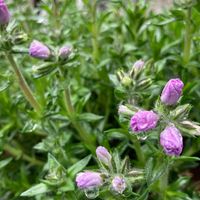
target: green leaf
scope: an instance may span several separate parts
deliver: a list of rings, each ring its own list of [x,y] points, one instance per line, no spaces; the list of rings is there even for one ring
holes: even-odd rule
[[[169,166],[169,164],[168,159],[160,160],[159,158],[158,160],[153,158],[149,158],[149,159],[146,164],[145,169],[145,177],[148,185],[150,185],[157,181],[167,170]]]
[[[0,92],[2,92],[8,88],[11,84],[11,82],[9,81],[5,81],[4,83],[0,85]]]
[[[183,105],[177,106],[174,110],[170,111],[170,116],[175,120],[183,120],[188,118],[189,113],[192,108],[193,107],[189,104],[185,104]]]
[[[190,136],[199,136],[200,134],[200,124],[196,122],[187,120],[183,120],[185,121],[182,121],[177,124],[179,129],[185,133],[186,134]]]
[[[120,84],[118,80],[116,75],[112,74],[109,74],[109,77],[110,81],[115,85],[113,86],[118,86]]]
[[[186,186],[189,182],[191,178],[191,177],[186,176],[182,176],[177,179],[179,180],[177,180],[169,186],[169,189],[172,190],[179,190],[177,189],[182,188]]]
[[[0,92],[2,92],[8,88],[12,83],[10,80],[10,76],[7,72],[6,74],[0,74]]]
[[[168,18],[170,19],[166,19],[162,21],[157,23],[153,23],[153,25],[159,26],[163,26],[176,21],[178,19],[174,18]]]
[[[173,9],[175,10],[171,10],[172,15],[177,19],[180,20],[184,20],[186,17],[184,10],[180,9]]]
[[[176,160],[190,161],[200,161],[200,158],[198,157],[182,156],[178,156],[180,157],[175,157],[171,159]]]
[[[20,196],[25,196],[30,197],[45,193],[49,192],[49,189],[47,185],[43,183],[39,183],[41,184],[38,184],[32,187],[26,191],[21,194]]]
[[[147,200],[147,199],[149,195],[149,190],[147,188],[144,192],[143,190],[142,196],[141,194],[140,197],[136,198],[136,200]]]
[[[78,115],[78,119],[82,121],[92,122],[93,121],[97,121],[103,118],[103,116],[101,116],[91,113],[83,113]]]
[[[74,191],[75,189],[74,181],[70,180],[72,179],[67,178],[67,182],[66,182],[61,186],[60,186],[58,190],[61,192],[63,192]]]
[[[160,166],[156,167],[156,168],[153,175],[152,182],[153,183],[157,181],[168,169],[169,165],[167,158],[166,160],[165,160],[158,165]]]
[[[124,88],[120,86],[121,87],[117,87],[114,92],[116,98],[122,100],[120,99],[125,99],[127,97],[127,93],[125,89]]]
[[[121,170],[121,162],[120,157],[118,151],[115,151],[113,154],[113,159],[117,173],[121,173],[120,168]]]
[[[0,161],[0,169],[4,168],[5,166],[9,164],[12,160],[12,158],[7,158],[7,159]]]
[[[154,159],[151,157],[150,157],[147,162],[145,166],[145,172],[144,170],[145,174],[145,177],[148,185],[150,185],[152,181],[153,173],[153,168],[154,164],[153,166]]]
[[[79,172],[85,168],[89,162],[91,158],[91,155],[88,156],[76,163],[67,170],[68,174],[72,177],[73,177]]]
[[[48,62],[42,64],[38,66],[33,65],[35,66],[32,67],[32,70],[34,74],[34,78],[40,78],[49,74],[55,70],[56,68],[57,70],[57,65],[54,63],[50,62],[46,63]]]
[[[64,167],[59,163],[53,155],[49,154],[48,155],[48,173],[45,178],[46,178],[49,184],[52,185],[57,185],[62,183],[63,182],[66,175],[66,171]]]

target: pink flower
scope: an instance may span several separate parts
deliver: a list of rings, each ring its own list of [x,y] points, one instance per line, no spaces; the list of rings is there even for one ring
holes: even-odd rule
[[[51,52],[50,52],[49,48],[42,43],[38,41],[34,40],[31,44],[29,48],[29,55],[35,58],[43,59],[47,59],[51,56]]]
[[[69,56],[72,50],[73,49],[69,46],[65,46],[61,48],[60,47],[59,54],[59,58],[63,60],[67,59]]]
[[[112,157],[108,151],[105,147],[99,146],[96,150],[96,154],[99,161],[108,166],[112,165],[111,164],[111,161]]]
[[[10,18],[10,14],[8,10],[7,6],[4,1],[5,0],[0,0],[0,25],[5,25],[9,23]]]
[[[183,147],[183,139],[181,134],[179,130],[174,126],[169,126],[165,128],[163,132],[161,132],[160,137],[160,143],[164,150],[167,155],[175,156],[179,156],[181,154]]]
[[[142,60],[138,60],[134,63],[133,68],[139,69],[142,69],[144,66],[145,62]]]
[[[123,193],[126,188],[126,183],[124,179],[122,177],[116,176],[112,181],[112,189],[117,192],[121,194]]]
[[[168,105],[172,105],[176,104],[180,97],[182,93],[182,90],[184,86],[183,82],[179,79],[172,79],[168,81],[163,90],[161,96],[161,100],[164,104]]]
[[[81,189],[88,189],[98,187],[102,185],[103,183],[103,181],[100,173],[88,171],[86,172],[82,172],[77,175],[76,180],[77,186]]]
[[[156,127],[157,123],[159,119],[158,115],[152,111],[137,111],[139,112],[135,113],[131,119],[130,124],[130,126],[133,132],[140,132],[147,131]]]

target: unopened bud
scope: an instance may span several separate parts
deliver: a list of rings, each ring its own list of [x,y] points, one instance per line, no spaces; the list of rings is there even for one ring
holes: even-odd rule
[[[135,133],[139,133],[151,130],[152,129],[156,128],[159,118],[159,116],[155,113],[152,111],[139,111],[133,115],[130,121],[130,126],[133,132]]]
[[[99,146],[98,148],[97,146],[96,153],[98,159],[101,163],[106,165],[107,166],[111,166],[111,161],[112,157],[111,155],[105,147]]]
[[[42,59],[46,59],[50,58],[51,54],[51,52],[47,46],[42,43],[38,41],[34,40],[31,44],[29,48],[29,55],[35,58]]]
[[[144,62],[143,60],[139,60],[135,62],[133,66],[134,68],[138,69],[142,69],[143,68],[145,63]]]
[[[127,186],[125,179],[119,176],[115,176],[112,181],[112,189],[116,192],[120,194],[122,194],[126,188]]]
[[[132,68],[130,72],[130,76],[135,78],[136,79],[141,73],[144,67],[145,63],[144,61],[140,60],[139,60],[134,63]]]
[[[177,119],[183,119],[187,118],[190,111],[192,107],[190,104],[186,104],[184,105],[178,106],[175,110],[171,111],[170,114],[172,117],[172,118]]]
[[[22,44],[28,40],[28,37],[26,33],[20,32],[22,33],[17,33],[17,34],[13,36],[12,41],[13,44],[18,45]]]
[[[121,70],[117,72],[117,77],[119,81],[123,81],[121,80],[125,77],[125,73]]]
[[[191,135],[200,135],[200,124],[196,122],[186,120],[181,122],[180,121],[180,126],[181,124],[180,128],[183,128],[184,131]]]
[[[126,87],[130,86],[132,83],[132,79],[130,77],[126,76],[121,80],[122,85]]]
[[[10,20],[10,14],[7,7],[6,2],[5,4],[4,0],[0,0],[0,27],[2,25],[3,26],[8,24]]]
[[[98,187],[102,185],[103,184],[103,180],[100,173],[88,171],[86,172],[82,172],[78,174],[77,173],[76,179],[76,183],[78,187],[78,188],[83,189],[89,189]]]
[[[180,79],[176,78],[178,79],[170,79],[165,86],[163,90],[161,95],[161,99],[162,103],[164,103],[166,105],[175,105],[181,96],[182,95],[182,91],[184,86],[183,82]]]
[[[119,105],[118,110],[118,114],[129,115],[129,116],[133,116],[134,112],[135,111],[130,110],[127,106],[123,105]]]
[[[179,156],[181,154],[183,147],[183,139],[181,134],[179,130],[174,126],[169,126],[164,129],[164,130],[160,135],[160,143],[164,150],[167,155],[174,156]]]
[[[138,82],[137,87],[138,89],[142,90],[146,89],[152,85],[152,80],[149,78],[142,80]]]
[[[65,47],[60,48],[59,53],[59,59],[63,60],[67,60],[72,51],[72,47],[68,46],[63,46]]]

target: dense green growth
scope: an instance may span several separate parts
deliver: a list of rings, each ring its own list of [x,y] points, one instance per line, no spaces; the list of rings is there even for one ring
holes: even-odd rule
[[[34,199],[39,200],[73,200],[86,198],[83,192],[76,187],[75,180],[76,174],[86,169],[98,169],[95,150],[98,145],[104,146],[118,158],[130,157],[131,166],[144,170],[145,176],[143,182],[132,184],[132,192],[128,191],[123,195],[116,195],[109,191],[109,187],[104,187],[97,199],[108,200],[120,199],[151,200],[200,200],[199,185],[200,163],[198,157],[200,153],[200,138],[193,135],[186,129],[182,131],[184,138],[184,149],[182,156],[173,158],[173,165],[168,164],[172,161],[164,154],[159,144],[159,134],[162,130],[151,131],[146,141],[141,141],[129,133],[129,123],[126,118],[118,116],[118,106],[122,103],[133,104],[132,99],[137,99],[138,105],[148,110],[153,108],[166,82],[171,78],[178,77],[185,83],[181,104],[190,103],[192,107],[189,117],[192,121],[200,122],[200,27],[200,3],[192,0],[185,5],[183,0],[177,0],[172,9],[159,14],[154,13],[144,0],[140,0],[135,3],[131,0],[111,0],[106,3],[99,0],[83,0],[84,4],[83,8],[78,8],[75,0],[42,0],[34,7],[31,0],[23,0],[11,1],[7,0],[7,4],[11,15],[11,21],[7,29],[17,29],[22,37],[23,43],[13,45],[7,50],[1,36],[0,49],[0,200]],[[45,61],[32,58],[28,53],[29,44],[34,40],[38,40],[56,52],[66,44],[72,46],[73,50],[66,62],[54,61]],[[117,75],[131,70],[134,62],[140,59],[144,60],[147,68],[144,76],[147,81],[148,87],[132,88],[126,80],[120,85]],[[12,57],[14,59],[29,85],[39,106],[34,109],[25,97],[12,70]]]

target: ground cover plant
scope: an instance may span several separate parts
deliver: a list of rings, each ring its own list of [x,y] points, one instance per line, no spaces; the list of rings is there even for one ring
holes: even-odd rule
[[[199,69],[200,57],[200,3],[196,0],[175,0],[171,8],[158,14],[153,11],[149,1],[141,0],[136,1],[130,0],[84,0],[80,1],[70,0],[0,0],[0,138],[0,200],[7,200],[30,199],[37,200],[77,200],[90,199],[113,200],[117,199],[146,200],[200,200],[200,194],[200,123],[200,73]]]

